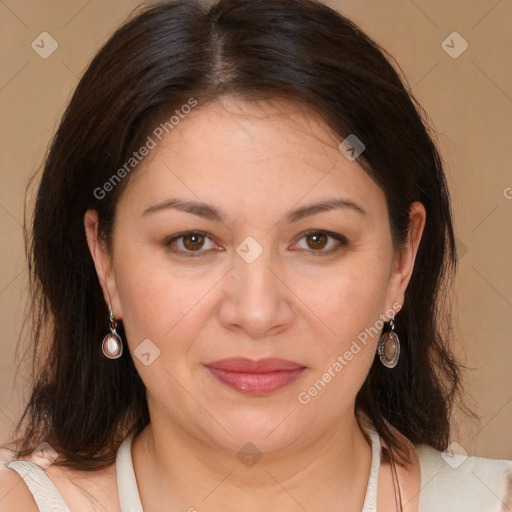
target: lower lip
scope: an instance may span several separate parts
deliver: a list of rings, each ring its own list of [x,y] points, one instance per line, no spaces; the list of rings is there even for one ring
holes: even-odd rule
[[[252,395],[266,395],[276,391],[295,381],[306,368],[300,368],[292,370],[286,370],[274,371],[266,373],[247,373],[227,371],[207,366],[208,370],[220,381],[238,391],[245,394]]]

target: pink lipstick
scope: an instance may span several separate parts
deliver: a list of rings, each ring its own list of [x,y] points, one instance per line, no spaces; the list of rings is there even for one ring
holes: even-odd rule
[[[253,360],[239,357],[220,360],[210,363],[206,365],[209,371],[220,381],[236,390],[245,394],[254,395],[265,395],[276,391],[295,381],[305,369],[305,367],[295,362],[277,358],[270,358],[258,360]]]

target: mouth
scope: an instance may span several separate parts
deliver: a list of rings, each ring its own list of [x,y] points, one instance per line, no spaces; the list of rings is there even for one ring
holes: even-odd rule
[[[244,394],[260,396],[267,395],[276,391],[294,382],[302,373],[307,368],[292,361],[274,358],[258,360],[253,360],[245,358],[230,358],[207,364],[206,367],[214,377],[224,384]]]

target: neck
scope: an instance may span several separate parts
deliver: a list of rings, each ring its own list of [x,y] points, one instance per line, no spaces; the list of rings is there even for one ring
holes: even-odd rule
[[[250,452],[242,461],[230,450],[198,439],[167,418],[163,421],[152,421],[133,442],[132,452],[134,466],[144,510],[158,510],[162,503],[166,503],[169,509],[223,511],[238,510],[242,508],[248,512],[261,511],[263,502],[268,509],[298,510],[337,509],[348,511],[360,511],[363,505],[371,462],[371,447],[359,426],[352,409],[321,436],[308,444],[296,445],[292,444],[279,451],[263,453],[260,459],[250,457]]]

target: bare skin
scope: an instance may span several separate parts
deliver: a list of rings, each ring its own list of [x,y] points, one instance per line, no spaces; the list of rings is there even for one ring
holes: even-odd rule
[[[144,511],[172,510],[226,511],[243,509],[252,512],[268,509],[292,511],[313,510],[361,511],[371,463],[371,449],[354,415],[355,398],[374,360],[378,336],[373,336],[324,389],[304,405],[297,397],[311,387],[362,332],[392,311],[399,312],[411,274],[426,215],[421,203],[412,204],[410,240],[399,254],[393,248],[384,193],[356,162],[347,160],[338,149],[340,141],[317,117],[291,104],[249,103],[227,99],[197,108],[166,136],[136,170],[118,202],[112,248],[107,249],[98,238],[96,211],[87,211],[84,220],[89,246],[107,303],[109,296],[116,318],[123,320],[131,353],[146,339],[161,352],[148,367],[134,356],[137,369],[147,388],[151,423],[133,442],[132,457]],[[235,355],[255,359],[277,357],[297,362],[306,368],[296,381],[266,396],[251,396],[230,388],[212,376],[204,364]],[[212,205],[224,215],[223,222],[161,205],[172,198]],[[339,197],[354,205],[324,211],[293,221],[286,217],[290,210]],[[250,264],[235,250],[250,235],[263,250]],[[236,455],[250,441],[263,455],[256,465],[247,468]],[[191,231],[205,233],[199,237],[175,239],[176,235]],[[116,485],[111,472],[102,476],[102,485]],[[390,481],[385,465],[380,478]],[[326,231],[343,237],[323,236]],[[320,238],[307,237],[313,230]]]

